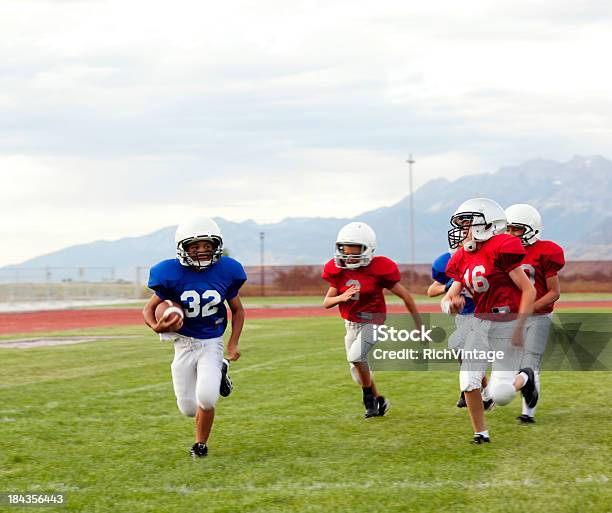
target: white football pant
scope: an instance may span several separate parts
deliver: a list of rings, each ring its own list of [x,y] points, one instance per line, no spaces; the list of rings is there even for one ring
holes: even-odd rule
[[[357,384],[362,385],[359,376],[355,368],[354,363],[363,362],[367,363],[367,356],[368,352],[373,345],[373,341],[363,340],[362,336],[364,329],[369,329],[373,335],[373,324],[359,323],[345,320],[346,333],[345,338],[345,347],[347,360],[350,366],[351,375],[353,379]],[[372,372],[369,373],[373,376]]]
[[[474,318],[474,314],[466,314],[464,315],[455,315],[455,322],[456,330],[448,337],[448,349],[455,349],[464,348],[467,337],[472,327]]]
[[[492,370],[489,382],[489,388],[491,396],[494,400],[497,387],[502,387],[508,384],[512,385],[519,369],[523,354],[523,348],[513,346],[511,342],[513,333],[516,325],[516,321],[500,322],[480,319],[475,317],[472,326],[465,343],[465,351],[473,350],[488,351],[502,351],[504,357],[500,360],[495,360],[491,365]],[[477,360],[464,358],[460,369],[460,385],[461,391],[470,391],[481,387],[482,381],[489,363],[484,359]]]
[[[535,374],[535,383],[538,394],[540,391],[540,370],[542,357],[545,351],[552,323],[553,313],[533,315],[526,321],[525,342],[525,350],[520,368],[531,367]],[[535,408],[528,408],[523,397],[523,404],[522,413],[534,416],[535,412]]]
[[[525,325],[525,348],[521,368],[528,367],[532,368],[535,373],[539,373],[542,357],[545,351],[552,323],[552,313],[549,314],[535,315],[530,316]]]
[[[205,410],[209,410],[214,408],[219,396],[222,364],[224,350],[222,337],[207,339],[196,339],[172,333],[161,339],[174,341],[175,355],[171,365],[173,385],[178,407],[182,414],[191,417],[195,417],[198,406]]]
[[[359,323],[345,320],[346,333],[345,338],[345,346],[348,363],[367,362],[367,356],[369,351],[374,344],[372,339],[374,331],[374,325],[365,323]],[[363,335],[366,331],[366,336]]]

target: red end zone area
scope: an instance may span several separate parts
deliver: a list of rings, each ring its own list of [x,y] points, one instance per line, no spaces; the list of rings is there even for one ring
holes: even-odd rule
[[[100,327],[107,327],[143,324],[141,310],[133,308],[118,309],[61,310],[18,313],[0,313],[0,335],[20,333],[45,332],[52,332]],[[304,306],[300,307],[272,308],[247,308],[247,319],[266,319],[323,316],[338,316],[337,309],[326,310],[319,306]],[[572,308],[590,309],[595,308],[612,308],[612,301],[602,300],[593,300],[589,301],[560,301],[557,305],[557,309]],[[418,304],[419,310],[424,313],[440,313],[439,304]],[[405,312],[405,308],[401,305],[389,305],[388,309],[389,313],[400,313]]]

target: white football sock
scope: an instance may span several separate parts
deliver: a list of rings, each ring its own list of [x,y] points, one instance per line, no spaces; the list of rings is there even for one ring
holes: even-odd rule
[[[486,401],[491,399],[489,388],[489,385],[482,390],[482,399]]]
[[[481,435],[487,438],[489,438],[489,434],[488,430],[484,430],[486,431],[476,432],[475,431],[475,435]]]
[[[531,417],[535,416],[536,407],[530,408],[528,407],[524,398],[522,398],[522,413],[523,415],[527,415]],[[535,383],[536,389],[539,395],[540,389],[540,378],[539,373],[535,375]]]
[[[532,409],[528,407],[524,398],[523,396],[522,401],[522,415],[529,415],[528,411]]]
[[[523,407],[522,411],[523,415],[526,415],[530,417],[534,417],[535,415],[535,406],[534,408],[530,408],[528,407],[523,398]]]

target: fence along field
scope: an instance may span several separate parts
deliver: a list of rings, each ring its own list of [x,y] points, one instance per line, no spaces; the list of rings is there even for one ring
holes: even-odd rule
[[[127,268],[83,267],[12,268],[0,269],[0,303],[72,300],[94,300],[141,299],[149,296],[150,292],[146,285],[149,268],[145,266]],[[322,265],[300,265],[296,266],[252,266],[245,268],[249,279],[241,291],[243,296],[299,296],[324,294],[327,286],[320,276]],[[612,293],[612,261],[569,261],[560,274],[562,292],[587,293]],[[431,282],[429,263],[412,265],[401,264],[402,282],[413,293],[422,294]]]

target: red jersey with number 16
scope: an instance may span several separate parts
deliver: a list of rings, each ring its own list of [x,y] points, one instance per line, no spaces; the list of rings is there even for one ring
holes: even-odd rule
[[[565,261],[563,249],[558,245],[551,241],[540,240],[526,247],[526,255],[521,264],[521,266],[536,289],[536,299],[539,299],[548,292],[547,279],[556,275],[565,266]],[[536,313],[549,313],[553,311],[554,304],[551,304]]]
[[[460,247],[447,264],[446,275],[458,281],[471,292],[475,305],[475,316],[480,317],[491,316],[491,314],[517,313],[519,308],[521,293],[508,274],[519,265],[526,254],[519,238],[506,234],[498,234],[483,243],[476,252],[468,252]]]
[[[397,264],[385,256],[375,256],[367,266],[351,269],[340,268],[336,266],[334,259],[327,262],[324,267],[322,278],[325,280],[341,294],[353,285],[359,288],[359,292],[351,299],[345,302],[339,303],[340,314],[345,319],[355,322],[380,324],[384,322],[386,315],[386,307],[383,290],[391,288],[400,281],[400,273]]]

